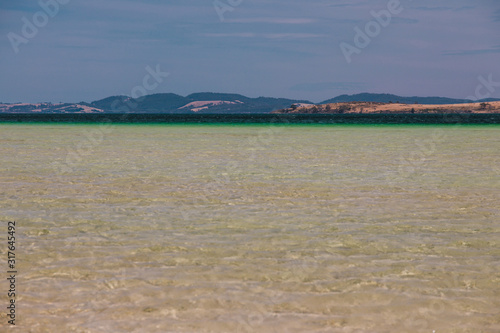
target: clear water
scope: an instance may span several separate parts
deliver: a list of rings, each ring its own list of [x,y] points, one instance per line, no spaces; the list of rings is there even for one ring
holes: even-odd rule
[[[5,226],[8,220],[17,221],[18,291],[17,329],[23,332],[438,332],[500,332],[500,126],[394,126],[138,125],[0,125],[0,218]],[[6,282],[0,300],[7,306]],[[0,329],[7,327],[5,313],[1,315]],[[4,259],[7,246],[0,247]]]

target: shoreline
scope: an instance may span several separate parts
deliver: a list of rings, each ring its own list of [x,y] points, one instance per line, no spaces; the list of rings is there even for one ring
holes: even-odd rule
[[[494,101],[492,102],[484,102],[457,104],[406,104],[397,102],[393,103],[369,102],[353,102],[333,103],[312,105],[294,104],[289,108],[273,111],[272,114],[368,114],[375,114],[385,113],[394,114],[437,114],[441,113],[452,114],[493,114],[500,113],[500,101]]]

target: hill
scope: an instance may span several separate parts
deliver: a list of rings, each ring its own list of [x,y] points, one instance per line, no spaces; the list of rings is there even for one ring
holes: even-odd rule
[[[390,103],[417,104],[429,104],[433,105],[448,104],[460,104],[476,102],[487,102],[496,101],[499,99],[491,99],[475,101],[464,99],[457,99],[441,97],[419,97],[415,96],[411,97],[406,97],[390,94],[359,93],[361,94],[349,95],[341,95],[331,99],[321,102],[320,104],[338,103],[357,102],[367,102]]]
[[[103,99],[91,102],[69,103],[36,103],[32,104],[26,103],[4,104],[0,103],[0,112],[7,113],[128,113],[248,113],[269,113],[276,110],[285,108],[295,103],[312,103],[308,101],[266,97],[250,98],[239,94],[209,93],[193,93],[187,97],[171,93],[165,93],[149,95],[136,99],[123,95],[107,97]]]
[[[266,113],[283,108],[295,103],[308,102],[288,99],[269,98],[267,97],[251,98],[237,94],[215,93],[204,92],[206,93],[195,93],[185,97],[170,93],[149,95],[136,99],[124,96],[117,96],[93,102],[89,105],[109,112],[161,113]]]
[[[243,113],[269,113],[275,111],[296,113],[297,108],[308,113],[313,110],[314,104],[309,101],[266,97],[251,98],[238,94],[203,92],[190,94],[186,97],[172,93],[162,93],[149,95],[136,99],[123,95],[107,97],[93,102],[65,103],[28,103],[0,104],[0,113],[131,113],[165,113],[170,114],[179,113],[183,114],[190,113],[238,114]],[[473,101],[438,97],[405,97],[389,94],[377,94],[364,93],[353,95],[343,95],[324,101],[321,105],[331,104],[330,108],[339,109],[335,105],[339,103],[378,103],[414,105],[446,105],[471,104]],[[481,102],[492,102],[496,99],[489,99]],[[362,107],[358,105],[357,107],[369,110],[368,106]],[[290,105],[295,105],[295,109],[290,109]],[[392,105],[388,110],[393,109]]]
[[[393,103],[369,102],[357,102],[331,103],[316,105],[293,105],[289,108],[273,111],[273,113],[288,114],[348,114],[377,113],[410,114],[417,114],[468,113],[500,113],[500,101],[493,102],[446,104],[415,104]]]

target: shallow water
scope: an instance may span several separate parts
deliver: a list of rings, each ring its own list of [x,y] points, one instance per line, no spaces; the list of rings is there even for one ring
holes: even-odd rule
[[[302,126],[230,125],[0,125],[0,220],[17,222],[18,290],[18,329],[25,332],[434,332],[500,332],[500,126]],[[0,302],[8,303],[6,292],[0,292]],[[2,313],[0,327],[6,327],[7,317]],[[6,247],[0,249],[5,259]]]

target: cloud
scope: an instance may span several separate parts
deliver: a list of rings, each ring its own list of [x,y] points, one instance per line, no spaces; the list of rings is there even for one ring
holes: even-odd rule
[[[419,20],[415,19],[399,17],[392,17],[392,23],[407,24],[414,24],[419,23]]]
[[[208,37],[225,38],[229,37],[240,38],[255,38],[257,37],[269,39],[296,39],[313,38],[326,37],[326,35],[305,33],[265,33],[261,34],[253,33],[244,32],[240,33],[206,33],[201,36]]]
[[[462,11],[467,10],[474,9],[477,7],[473,6],[462,6],[462,7],[454,9],[454,11]]]
[[[495,22],[500,22],[500,10],[496,10],[493,16],[494,23]]]
[[[226,37],[246,38],[253,38],[257,36],[257,34],[253,33],[204,33],[206,34],[202,34],[202,36],[207,37],[225,38]]]
[[[468,5],[467,6],[453,7],[440,6],[434,7],[423,6],[419,7],[418,7],[413,8],[417,10],[428,11],[432,11],[436,12],[443,11],[452,11],[456,12],[473,9],[477,8],[476,6]]]
[[[490,48],[483,49],[467,50],[463,50],[447,51],[442,54],[445,55],[478,55],[483,54],[500,53],[500,45]]]
[[[331,7],[339,8],[342,7],[357,7],[361,5],[363,5],[363,3],[359,3],[359,2],[357,3],[351,3],[335,4],[329,4],[326,6]]]
[[[261,23],[282,24],[305,24],[312,23],[316,22],[316,20],[305,18],[275,18],[269,17],[267,18],[264,17],[260,18],[251,18],[231,19],[227,19],[226,22],[231,23]]]
[[[415,7],[414,9],[425,11],[447,11],[452,10],[455,8],[451,7]]]
[[[264,38],[273,39],[296,39],[313,38],[326,37],[326,35],[319,34],[303,33],[272,33],[270,34],[264,34],[263,36]]]
[[[353,90],[351,89],[357,90],[366,88],[366,84],[359,82],[318,82],[314,83],[303,83],[292,86],[289,90],[295,91],[314,92],[318,91],[335,90]]]

